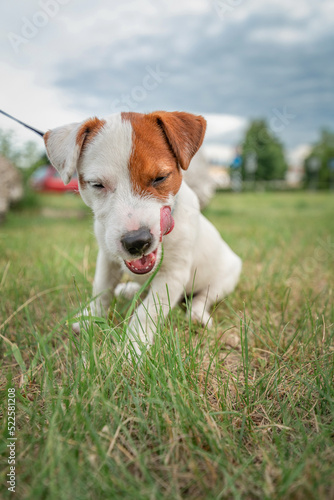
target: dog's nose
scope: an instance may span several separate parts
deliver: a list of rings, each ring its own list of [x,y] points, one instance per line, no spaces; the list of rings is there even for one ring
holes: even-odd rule
[[[131,231],[127,233],[122,237],[121,242],[125,250],[129,252],[132,255],[141,255],[147,251],[151,244],[153,240],[153,236],[148,228],[141,228],[138,230]]]

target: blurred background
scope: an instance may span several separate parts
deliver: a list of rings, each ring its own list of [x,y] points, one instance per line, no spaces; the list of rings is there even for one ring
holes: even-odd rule
[[[97,0],[93,3],[87,0],[14,0],[3,7],[1,15],[0,63],[1,73],[0,85],[1,109],[43,131],[69,122],[80,121],[90,116],[102,117],[118,111],[182,110],[204,115],[209,123],[203,150],[209,164],[210,173],[218,188],[235,190],[260,189],[334,189],[334,29],[334,5],[332,1],[289,0],[126,0],[122,2]],[[23,175],[25,183],[37,167],[46,163],[42,139],[0,115],[0,154],[16,166],[25,168]],[[39,181],[43,176],[40,170],[36,175]],[[8,171],[8,163],[0,169]]]

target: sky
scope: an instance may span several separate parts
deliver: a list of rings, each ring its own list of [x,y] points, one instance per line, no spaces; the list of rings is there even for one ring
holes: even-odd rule
[[[104,0],[13,0],[2,7],[0,26],[0,108],[42,130],[96,116],[102,117],[118,111],[148,112],[159,109],[185,111],[204,115],[209,123],[205,143],[209,149],[217,148],[225,159],[230,160],[251,119],[266,118],[271,131],[281,140],[291,161],[299,161],[311,143],[317,141],[321,127],[334,128],[334,2],[330,0],[230,0]],[[16,130],[18,141],[34,140],[41,145],[41,139],[0,115],[0,127]]]

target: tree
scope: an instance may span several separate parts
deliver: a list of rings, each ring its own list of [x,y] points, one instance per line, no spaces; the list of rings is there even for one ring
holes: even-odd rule
[[[334,174],[333,170],[334,166],[332,166],[334,161],[334,132],[324,128],[320,133],[320,138],[313,146],[310,153],[306,159],[304,164],[306,185],[311,185],[315,188],[325,189],[329,187],[331,182],[333,182],[333,178]]]
[[[287,168],[287,164],[284,156],[284,152],[282,144],[269,128],[265,120],[260,119],[251,121],[241,146],[242,156],[242,173],[243,179],[247,179],[248,175],[245,166],[248,157],[256,158],[257,168],[254,177],[255,180],[279,180],[284,179]]]
[[[17,141],[12,130],[6,131],[0,129],[0,155],[6,158],[17,167],[21,169],[25,181],[29,178],[32,173],[41,165],[49,163],[46,154],[41,153],[35,142],[29,141],[17,147]]]
[[[29,168],[36,164],[40,160],[42,156],[41,152],[36,143],[32,141],[28,141],[18,146],[17,144],[17,140],[13,131],[11,130],[3,131],[5,130],[0,129],[0,155],[6,158],[13,163],[16,167],[23,168]],[[46,163],[48,162],[45,153],[43,157]]]
[[[38,199],[36,195],[32,190],[29,183],[30,175],[40,166],[49,163],[46,155],[41,153],[36,144],[32,141],[26,142],[22,145],[18,146],[14,133],[11,131],[4,131],[0,128],[0,155],[10,161],[14,165],[19,168],[23,182],[24,196],[17,206],[21,208],[38,205]]]

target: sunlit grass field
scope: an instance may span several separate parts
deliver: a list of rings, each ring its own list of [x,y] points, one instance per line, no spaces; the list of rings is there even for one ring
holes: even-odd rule
[[[0,229],[0,289],[1,443],[0,498],[13,498],[7,489],[8,459],[7,389],[16,388],[16,499],[143,499],[334,499],[334,318],[333,295],[334,253],[334,193],[218,193],[205,213],[244,262],[239,288],[213,310],[214,328],[208,331],[185,318],[185,305],[178,306],[159,329],[155,344],[138,367],[128,362],[120,349],[124,319],[130,303],[123,300],[112,303],[109,321],[91,325],[78,337],[71,332],[70,322],[82,305],[89,301],[97,251],[90,212],[77,196],[39,196],[36,204],[12,211]]]

